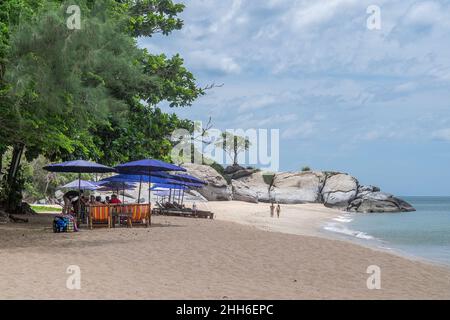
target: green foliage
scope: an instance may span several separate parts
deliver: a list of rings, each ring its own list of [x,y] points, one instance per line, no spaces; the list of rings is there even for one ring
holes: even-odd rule
[[[144,51],[143,61],[145,74],[152,78],[153,81],[149,82],[147,89],[139,96],[151,105],[155,105],[164,100],[168,101],[171,107],[190,106],[195,99],[204,94],[204,90],[196,86],[194,77],[183,65],[183,60],[178,54],[169,59],[164,54],[158,55],[152,55]]]
[[[44,170],[43,167],[49,163],[48,159],[40,156],[30,162],[26,161],[22,161],[22,169],[24,181],[24,188],[23,196],[26,201],[33,202],[42,199],[47,199],[52,197],[58,189],[58,187],[62,186],[79,178],[77,173],[52,173]],[[82,174],[81,179],[90,181],[94,181],[96,177],[95,174]],[[100,174],[97,178],[101,178]]]
[[[301,168],[302,173],[303,172],[307,172],[311,171],[311,168],[309,166],[305,166]]]
[[[184,4],[177,4],[170,0],[137,0],[135,1],[118,1],[126,3],[125,7],[129,9],[129,20],[130,24],[129,28],[133,36],[151,36],[156,33],[160,33],[167,35],[173,31],[181,29],[183,25],[183,21],[176,16],[183,11],[185,7]]]
[[[39,213],[48,212],[61,212],[61,208],[48,206],[35,205],[31,205],[31,208],[35,211]]]
[[[237,165],[238,155],[242,152],[249,149],[251,144],[248,138],[243,137],[231,134],[233,133],[226,131],[222,133],[221,138],[216,144],[218,146],[222,148],[230,157],[233,161],[233,165]]]
[[[188,130],[192,127],[192,123],[188,120],[181,120],[174,114],[168,114],[164,113],[158,108],[152,108],[136,102],[127,115],[125,119],[120,119],[111,114],[109,124],[92,129],[92,134],[95,139],[95,144],[103,151],[103,155],[98,159],[99,162],[111,165],[122,162],[144,158],[155,158],[170,161],[170,154],[173,144],[170,139],[172,131],[179,128],[184,128]]]
[[[275,174],[273,173],[264,173],[262,176],[265,183],[269,185],[272,185]]]
[[[112,112],[121,112],[127,109],[127,100],[137,93],[138,81],[145,81],[140,66],[134,63],[140,55],[140,50],[136,48],[134,40],[125,34],[120,33],[120,21],[109,19],[105,20],[95,11],[85,12],[81,30],[69,30],[65,24],[64,8],[49,4],[37,13],[34,19],[28,23],[22,23],[13,29],[10,39],[11,48],[5,76],[10,85],[9,97],[13,104],[0,112],[0,120],[7,126],[2,128],[12,142],[23,142],[28,148],[29,152],[46,154],[51,158],[57,158],[65,154],[81,154],[86,157],[94,157],[99,155],[87,133],[90,126],[105,122],[106,115]]]
[[[231,177],[226,174],[225,175],[225,170],[223,166],[220,164],[216,162],[212,162],[208,165],[217,171],[227,182],[229,184],[231,184],[232,181]]]
[[[24,188],[24,195],[30,199],[40,199],[55,191],[56,186],[64,183],[41,169],[46,162],[84,158],[111,165],[131,160],[150,157],[170,161],[170,153],[173,143],[170,139],[171,132],[179,127],[193,132],[192,121],[180,119],[174,114],[163,113],[156,105],[165,101],[172,107],[190,106],[205,91],[196,85],[195,77],[184,67],[182,58],[178,55],[169,58],[164,55],[154,55],[143,49],[138,49],[135,37],[152,35],[156,33],[168,34],[181,28],[184,22],[176,16],[184,10],[184,5],[168,0],[106,0],[102,1],[80,0],[75,3],[81,7],[81,30],[69,30],[66,25],[66,7],[74,1],[48,0],[5,0],[0,2],[0,162],[3,169],[0,176],[6,182],[6,168],[9,164],[5,151],[11,146],[24,145],[26,159],[13,186],[4,184],[0,192],[6,202],[17,188],[19,192]]]

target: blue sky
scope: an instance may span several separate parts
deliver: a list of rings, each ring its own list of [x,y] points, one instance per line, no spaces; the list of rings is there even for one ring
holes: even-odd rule
[[[244,0],[215,1],[209,0],[185,0],[186,8],[182,16],[185,22],[185,28],[167,37],[162,36],[140,39],[140,45],[153,53],[181,54],[189,68],[202,86],[212,83],[225,85],[209,91],[190,108],[176,109],[162,108],[190,119],[206,121],[211,115],[215,127],[222,129],[235,128],[263,128],[280,130],[280,171],[298,170],[306,164],[314,169],[344,171],[356,176],[363,184],[378,185],[385,191],[401,195],[450,195],[450,49],[450,1],[396,1],[326,0],[306,1],[270,0],[266,1]],[[381,30],[370,30],[366,27],[367,7],[374,4],[381,8]]]

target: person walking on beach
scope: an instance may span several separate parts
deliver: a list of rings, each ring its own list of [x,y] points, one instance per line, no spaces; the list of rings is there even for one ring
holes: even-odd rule
[[[272,219],[274,217],[274,213],[275,207],[273,202],[271,202],[270,211],[270,215]]]
[[[280,205],[277,201],[276,213],[277,211],[277,217],[279,218],[280,217],[280,213],[281,209]]]

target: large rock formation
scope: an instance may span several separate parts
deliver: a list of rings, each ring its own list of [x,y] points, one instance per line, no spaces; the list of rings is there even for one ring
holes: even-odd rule
[[[263,176],[262,172],[256,172],[241,178],[233,180],[232,181],[233,200],[243,201],[256,203],[259,202],[269,202],[270,198],[269,189],[270,185],[265,182]]]
[[[189,163],[187,163],[182,166],[187,169],[187,173],[203,180],[208,183],[205,187],[198,189],[198,192],[209,201],[227,201],[232,199],[231,185],[230,187],[224,177],[219,174],[216,170],[209,166]]]
[[[281,203],[294,204],[309,202],[320,202],[321,200],[320,192],[322,188],[325,178],[325,174],[321,172],[286,172],[275,174],[270,194],[272,195],[272,199]]]
[[[406,202],[389,194],[381,192],[379,188],[371,186],[360,186],[357,179],[345,173],[331,172],[290,172],[276,173],[271,181],[265,181],[263,173],[255,170],[238,166],[231,166],[224,170],[226,179],[210,166],[193,164],[183,164],[188,173],[206,181],[208,185],[197,191],[205,198],[210,201],[225,200],[235,200],[255,203],[275,201],[286,204],[309,203],[322,203],[326,206],[354,212],[390,212],[413,211],[413,207]],[[227,179],[232,182],[227,184]]]
[[[257,172],[257,170],[250,168],[245,168],[241,166],[237,165],[231,165],[233,166],[228,166],[224,171],[225,175],[230,179],[238,179],[249,176],[256,172]]]
[[[354,200],[358,192],[358,181],[353,177],[347,174],[339,173],[337,174],[333,174],[329,176],[325,179],[324,185],[321,192],[323,202],[326,206],[340,208],[344,209],[348,207],[349,203]]]
[[[380,192],[378,188],[370,187],[364,187],[359,189],[362,190],[352,202],[348,205],[347,210],[351,212],[360,212],[364,213],[379,212],[401,212],[416,211],[410,204],[405,201],[395,197],[389,193]]]

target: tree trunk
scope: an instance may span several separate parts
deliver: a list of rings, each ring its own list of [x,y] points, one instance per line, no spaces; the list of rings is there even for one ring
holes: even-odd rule
[[[0,181],[2,180],[3,174],[3,150],[0,150]]]
[[[8,183],[10,187],[14,182],[15,182],[20,165],[21,160],[24,149],[24,145],[22,144],[14,145],[12,157],[8,173]]]
[[[233,142],[233,148],[234,154],[233,165],[237,165],[238,163],[238,159],[237,161],[238,155],[238,150],[237,141],[237,137],[234,137]]]
[[[9,211],[15,212],[20,207],[22,200],[21,194],[22,190],[21,191],[22,186],[17,185],[17,175],[19,171],[21,161],[23,152],[25,147],[22,143],[14,146],[13,150],[12,157],[8,172],[7,183],[7,193],[8,191],[7,200],[7,207]]]

